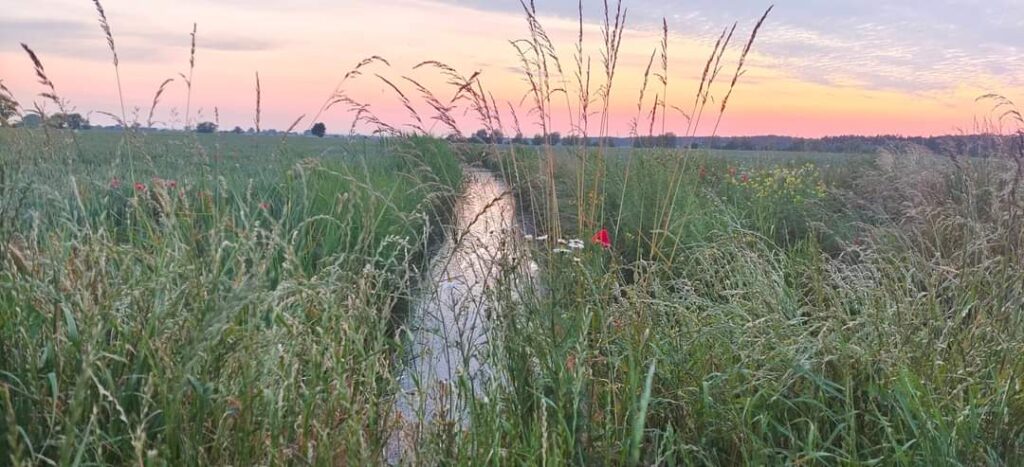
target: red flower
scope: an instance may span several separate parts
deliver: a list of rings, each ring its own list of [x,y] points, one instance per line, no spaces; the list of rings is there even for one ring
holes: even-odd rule
[[[172,189],[176,188],[177,186],[177,182],[173,180],[169,180],[168,182],[167,180],[167,186]]]
[[[740,179],[741,183],[745,184],[745,183],[749,182],[749,175],[745,173],[741,175]]]
[[[706,168],[702,165],[699,170],[699,176],[702,180],[703,179],[706,177],[707,173]]]
[[[109,184],[110,189],[119,189],[121,186],[121,182],[118,178],[114,177],[115,178],[112,178]]]
[[[135,191],[139,192],[143,192],[147,189],[146,185],[140,182],[135,182],[134,187]]]
[[[265,210],[265,211],[270,209],[270,207],[269,203],[265,202],[262,202],[259,206],[261,210]]]
[[[607,229],[601,229],[592,237],[591,242],[598,244],[607,249],[611,247],[611,243],[609,234]]]

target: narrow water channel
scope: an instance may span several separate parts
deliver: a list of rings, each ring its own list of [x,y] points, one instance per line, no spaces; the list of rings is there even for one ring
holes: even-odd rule
[[[468,167],[465,173],[466,184],[455,208],[454,224],[432,262],[422,295],[414,305],[410,317],[410,338],[405,357],[405,367],[400,380],[401,393],[397,397],[395,406],[397,426],[389,443],[387,456],[390,463],[408,462],[409,448],[418,444],[429,430],[442,425],[450,429],[464,425],[467,420],[465,405],[466,398],[479,396],[494,376],[486,357],[492,347],[488,339],[489,318],[495,309],[487,291],[494,287],[507,265],[513,264],[519,236],[516,232],[514,200],[506,184],[487,171]]]

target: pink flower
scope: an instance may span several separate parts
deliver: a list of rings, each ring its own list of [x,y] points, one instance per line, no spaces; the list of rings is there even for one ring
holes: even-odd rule
[[[172,189],[176,188],[177,186],[177,182],[174,180],[171,180],[167,181],[167,186]]]
[[[140,182],[136,182],[134,185],[134,188],[136,192],[143,192],[147,189],[146,185]]]
[[[269,203],[265,202],[261,202],[259,206],[261,210],[263,210],[265,211],[270,209],[270,207]]]
[[[601,229],[592,237],[591,242],[598,244],[604,248],[607,249],[611,247],[611,243],[609,234],[607,229]]]
[[[114,177],[115,178],[112,178],[109,184],[109,188],[115,190],[120,188],[121,186],[121,182],[118,178]]]

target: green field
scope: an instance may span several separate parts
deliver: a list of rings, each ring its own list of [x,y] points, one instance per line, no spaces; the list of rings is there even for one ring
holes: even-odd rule
[[[468,422],[461,430],[447,424],[415,446],[415,461],[431,465],[826,464],[1018,464],[1024,456],[1024,391],[1024,243],[1018,209],[1006,195],[1006,168],[997,161],[952,162],[919,154],[859,155],[700,152],[454,145],[426,138],[365,140],[171,134],[135,134],[12,130],[0,132],[0,159],[3,165],[0,290],[0,463],[181,465],[374,464],[384,462],[408,305],[461,186],[460,162],[488,167],[510,182],[527,226],[550,239],[527,243],[540,271],[540,287],[519,293],[489,292],[504,307],[490,332],[502,351],[490,355],[500,377],[468,405]],[[612,245],[565,252],[556,240],[589,237],[607,228]]]

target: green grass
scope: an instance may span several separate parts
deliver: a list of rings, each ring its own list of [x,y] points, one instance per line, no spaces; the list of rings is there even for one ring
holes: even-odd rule
[[[1017,383],[1023,370],[1024,240],[998,195],[1006,186],[1001,163],[977,161],[962,172],[941,160],[908,155],[885,164],[868,157],[773,155],[777,162],[745,154],[637,152],[632,157],[618,152],[584,167],[576,153],[557,152],[556,188],[565,235],[588,238],[597,227],[617,230],[611,251],[592,246],[572,260],[540,243],[533,252],[541,263],[546,291],[523,302],[524,312],[503,322],[502,335],[509,354],[504,364],[510,384],[488,420],[517,420],[508,427],[495,423],[483,437],[503,440],[491,448],[521,454],[516,462],[536,462],[539,455],[579,464],[670,464],[1017,464],[1024,453],[1024,436],[1017,419],[1024,410],[1024,394]],[[523,200],[545,200],[542,156],[529,150],[495,152],[491,165],[521,183]],[[577,218],[579,173],[588,185],[601,187],[594,218]],[[532,210],[542,230],[551,225],[544,208]],[[681,180],[675,200],[671,195],[673,174]],[[786,175],[798,179],[787,188]]]
[[[0,378],[3,382],[3,462],[216,464],[291,462],[311,448],[323,459],[338,458],[361,464],[379,458],[394,384],[392,359],[399,346],[393,337],[408,295],[425,262],[430,233],[448,216],[462,174],[457,162],[444,145],[427,139],[351,145],[309,140],[282,142],[266,138],[153,136],[135,142],[133,177],[114,134],[78,135],[81,153],[60,162],[75,141],[40,143],[41,135],[6,133],[4,167],[21,175],[8,182],[29,188],[29,201],[4,236],[4,263],[0,307]]]
[[[413,446],[418,463],[443,465],[817,464],[1016,465],[1024,458],[1024,394],[1019,384],[1024,367],[1024,238],[1004,199],[1005,171],[999,163],[977,161],[963,170],[934,158],[616,150],[584,158],[560,148],[554,178],[562,236],[587,240],[600,227],[612,231],[612,249],[590,245],[579,253],[552,252],[556,241],[530,243],[530,253],[540,267],[538,286],[513,293],[504,281],[488,292],[503,312],[493,316],[491,364],[499,374],[483,398],[470,401],[466,429],[441,429]],[[4,132],[4,207],[21,207],[3,222],[4,261],[0,283],[0,449],[5,463],[220,465],[382,463],[389,436],[406,302],[428,258],[431,233],[447,222],[461,173],[457,159],[483,164],[504,175],[516,189],[522,213],[543,234],[552,228],[542,153],[535,148],[454,147],[424,139],[375,142],[226,136],[148,135],[133,142],[131,167],[118,135]],[[146,193],[135,192],[134,181],[146,183]]]

